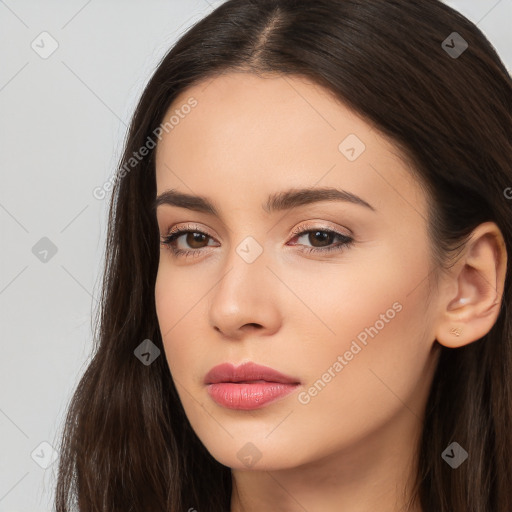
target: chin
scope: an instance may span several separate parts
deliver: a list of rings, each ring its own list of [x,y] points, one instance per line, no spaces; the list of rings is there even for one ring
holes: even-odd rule
[[[207,445],[208,452],[220,463],[232,469],[246,471],[274,471],[293,468],[301,465],[305,463],[303,452],[299,454],[297,449],[290,446],[283,446],[281,450],[273,443],[256,440],[255,442],[234,440],[223,446],[215,446],[214,449]]]

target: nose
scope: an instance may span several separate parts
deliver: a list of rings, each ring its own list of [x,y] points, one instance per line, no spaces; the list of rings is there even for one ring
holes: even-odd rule
[[[279,281],[267,265],[269,263],[264,251],[256,260],[249,262],[244,260],[233,247],[232,253],[226,263],[223,274],[210,296],[209,311],[210,326],[227,338],[234,339],[241,339],[248,335],[252,336],[257,335],[262,336],[270,335],[278,330],[281,322],[281,311],[279,305]]]

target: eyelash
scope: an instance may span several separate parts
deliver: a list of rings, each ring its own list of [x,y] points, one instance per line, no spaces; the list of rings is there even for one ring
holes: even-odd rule
[[[317,232],[327,233],[338,237],[342,241],[336,245],[325,248],[304,248],[300,249],[301,252],[312,253],[328,253],[332,251],[342,251],[354,243],[354,239],[340,233],[331,229],[315,228],[304,229],[304,225],[297,227],[292,233],[292,238],[299,237],[305,234]],[[193,233],[204,235],[208,238],[213,239],[210,235],[198,229],[194,226],[186,226],[186,229],[182,228],[171,230],[168,235],[162,237],[161,244],[171,251],[174,257],[194,257],[198,256],[202,249],[195,249],[191,250],[181,249],[175,249],[173,246],[175,240],[184,234]]]

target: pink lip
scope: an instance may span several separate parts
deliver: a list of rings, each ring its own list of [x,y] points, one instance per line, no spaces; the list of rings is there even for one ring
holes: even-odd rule
[[[271,368],[248,362],[236,367],[229,363],[224,363],[214,367],[206,374],[204,382],[207,386],[210,397],[220,405],[231,409],[250,410],[259,408],[288,394],[297,388],[300,383],[298,379],[283,374]]]

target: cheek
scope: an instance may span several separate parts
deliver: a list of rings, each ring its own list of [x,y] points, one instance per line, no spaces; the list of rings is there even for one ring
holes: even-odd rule
[[[426,298],[422,285],[428,273],[428,263],[421,252],[408,259],[395,253],[399,250],[384,248],[367,257],[361,256],[362,252],[353,255],[348,253],[341,264],[326,264],[319,274],[319,266],[302,269],[292,267],[281,269],[280,276],[294,293],[280,297],[283,318],[287,329],[293,328],[287,324],[293,324],[298,332],[307,332],[301,339],[301,345],[315,353],[329,353],[331,348],[337,352],[349,350],[352,340],[357,339],[362,346],[370,346],[370,340],[380,338],[394,330],[400,331],[411,317],[424,318]]]
[[[198,311],[212,285],[206,280],[200,277],[199,272],[194,266],[184,267],[176,267],[169,263],[167,253],[163,250],[155,284],[155,300],[157,316],[164,342],[168,336],[164,336],[167,332],[169,337],[175,337],[175,331],[185,322],[192,318],[197,319]]]
[[[330,432],[334,441],[342,430],[347,436],[358,436],[386,422],[406,404],[417,415],[421,415],[424,399],[430,385],[430,356],[433,339],[432,326],[432,312],[428,309],[429,295],[427,284],[428,262],[419,252],[417,257],[408,259],[383,256],[369,266],[368,261],[350,265],[350,273],[344,273],[343,280],[339,277],[325,280],[329,284],[322,294],[315,295],[315,304],[311,304],[312,309],[321,313],[322,321],[334,332],[320,338],[304,337],[301,349],[303,374],[306,378],[305,392],[297,398],[303,409],[304,418],[321,417],[326,432]],[[304,283],[304,290],[308,289],[308,283]]]
[[[203,358],[208,359],[209,340],[213,336],[204,329],[208,318],[207,314],[208,294],[212,286],[204,280],[198,278],[197,273],[191,266],[188,270],[172,268],[164,262],[158,269],[155,286],[155,299],[157,316],[165,353],[172,376],[176,383],[178,392],[183,395],[179,385],[186,386],[187,390],[199,383],[203,376],[204,368]],[[185,401],[187,396],[182,396]]]

